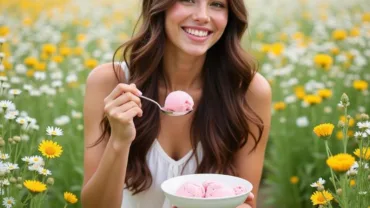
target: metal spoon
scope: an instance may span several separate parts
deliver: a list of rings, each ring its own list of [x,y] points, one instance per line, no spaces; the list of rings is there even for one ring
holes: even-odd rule
[[[159,107],[161,111],[167,115],[172,116],[181,116],[186,115],[193,111],[193,109],[192,109],[188,111],[181,112],[171,111],[164,109],[160,104],[153,100],[147,97],[140,95],[142,96],[137,96],[139,97],[149,101],[155,104]]]

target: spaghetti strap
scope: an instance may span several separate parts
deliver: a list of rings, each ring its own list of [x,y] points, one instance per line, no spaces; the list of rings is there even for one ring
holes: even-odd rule
[[[130,75],[129,73],[130,73],[127,65],[126,62],[123,62],[120,64],[122,69],[125,74],[125,77],[128,82]]]

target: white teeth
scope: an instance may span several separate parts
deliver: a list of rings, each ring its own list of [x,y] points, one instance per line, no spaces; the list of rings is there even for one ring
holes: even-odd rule
[[[208,35],[208,31],[197,30],[188,28],[185,28],[185,31],[190,34],[201,37],[204,37]]]

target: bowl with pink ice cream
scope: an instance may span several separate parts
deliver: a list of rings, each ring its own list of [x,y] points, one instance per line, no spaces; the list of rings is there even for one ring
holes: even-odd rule
[[[235,208],[245,202],[253,187],[251,183],[245,179],[233,176],[220,174],[190,174],[171,178],[163,182],[161,185],[162,190],[172,205],[181,208],[203,208],[207,207],[218,208]]]

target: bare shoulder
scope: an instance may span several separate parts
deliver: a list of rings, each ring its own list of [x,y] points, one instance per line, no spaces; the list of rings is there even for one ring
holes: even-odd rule
[[[272,92],[271,87],[269,83],[264,76],[259,73],[256,73],[251,82],[248,90],[246,96],[248,102],[251,106],[253,108],[257,111],[261,110],[265,110],[270,108],[272,97]]]
[[[114,68],[112,63],[105,63],[98,66],[91,71],[88,76],[86,81],[86,85],[87,87],[92,85],[94,86],[99,85],[104,85],[103,88],[104,86],[108,87],[111,85],[117,85],[120,81],[121,80],[126,81],[123,75],[124,74],[119,72],[123,70],[122,69],[121,67],[118,63]]]

